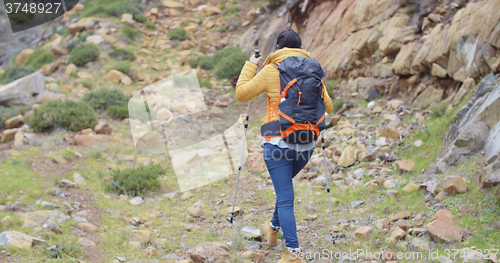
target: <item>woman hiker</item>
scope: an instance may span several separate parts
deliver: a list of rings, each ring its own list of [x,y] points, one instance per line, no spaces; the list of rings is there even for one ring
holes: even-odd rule
[[[279,137],[263,138],[261,145],[263,149],[264,160],[272,180],[276,195],[276,202],[272,219],[265,222],[264,227],[268,240],[269,248],[276,246],[278,233],[281,227],[287,249],[279,263],[301,262],[300,257],[302,250],[299,245],[296,228],[296,222],[294,214],[294,193],[292,180],[296,175],[308,162],[314,150],[316,143],[302,144],[287,143]],[[285,30],[278,35],[276,46],[276,51],[270,54],[265,61],[261,71],[255,75],[263,58],[253,56],[246,62],[241,72],[236,88],[236,98],[242,102],[248,101],[265,92],[269,98],[268,108],[264,124],[278,119],[271,106],[279,98],[280,90],[280,83],[279,72],[272,63],[281,63],[285,58],[293,56],[312,57],[309,52],[301,48],[301,39],[294,30]],[[327,113],[331,114],[333,107],[331,99],[325,90],[323,99],[325,103]]]

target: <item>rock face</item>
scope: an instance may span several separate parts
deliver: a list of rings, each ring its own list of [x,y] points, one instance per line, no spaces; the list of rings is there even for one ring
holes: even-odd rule
[[[428,225],[426,225],[426,229],[433,240],[437,242],[447,242],[447,243],[456,241],[461,242],[462,240],[462,230],[454,221],[453,216],[451,212],[447,210],[439,210]]]
[[[187,253],[192,260],[198,263],[229,263],[229,253],[216,244],[215,243],[205,242],[188,250]]]
[[[44,95],[45,82],[45,78],[42,69],[34,73],[0,87],[0,104],[9,106],[18,105],[25,105],[30,106],[36,103],[40,102]]]
[[[481,82],[475,93],[471,99],[456,115],[456,123],[450,126],[449,135],[445,138],[443,158],[439,159],[426,170],[427,174],[447,172],[449,167],[468,160],[472,156],[477,155],[484,151],[485,155],[486,165],[494,162],[500,151],[500,146],[498,138],[500,127],[500,107],[500,83],[495,75],[487,75]],[[461,88],[469,89],[471,87],[462,87],[466,85],[471,85],[472,81],[467,81]]]

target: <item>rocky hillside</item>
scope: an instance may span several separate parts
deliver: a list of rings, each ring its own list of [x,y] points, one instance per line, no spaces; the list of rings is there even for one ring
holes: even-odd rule
[[[282,245],[270,250],[261,227],[274,209],[275,193],[263,160],[259,129],[265,112],[266,99],[261,95],[252,101],[247,142],[248,155],[240,177],[235,222],[231,225],[226,219],[231,211],[236,178],[234,158],[232,167],[227,165],[228,154],[239,144],[243,124],[227,130],[246,110],[246,104],[237,103],[232,85],[242,66],[256,47],[265,55],[271,53],[278,32],[291,26],[301,34],[304,45],[323,65],[327,73],[325,83],[333,99],[336,113],[325,131],[327,164],[326,172],[320,147],[295,180],[296,213],[298,236],[309,262],[498,262],[500,239],[500,87],[499,70],[500,29],[499,0],[461,1],[331,0],[286,1],[114,0],[86,0],[62,17],[48,35],[32,46],[15,52],[11,65],[0,68],[0,232],[0,262],[276,262],[283,253]],[[325,187],[328,179],[331,186],[335,247],[331,241],[329,209]],[[197,140],[196,150],[171,153]],[[13,46],[15,41],[3,44]]]

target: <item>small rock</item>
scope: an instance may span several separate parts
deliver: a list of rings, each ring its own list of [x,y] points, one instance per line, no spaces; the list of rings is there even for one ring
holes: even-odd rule
[[[424,144],[422,140],[418,140],[413,143],[415,147],[419,147],[418,148],[420,147],[424,145],[422,144]]]
[[[190,258],[196,262],[229,262],[229,253],[216,244],[209,242],[205,242],[186,251]]]
[[[446,193],[451,194],[458,194],[463,193],[467,191],[467,184],[464,179],[460,176],[447,176],[443,181],[443,189]]]
[[[9,119],[4,122],[5,128],[6,129],[11,129],[20,128],[23,124],[24,126],[24,119],[22,115],[20,114],[16,116]]]
[[[90,223],[86,222],[81,222],[77,224],[79,228],[83,230],[84,232],[91,233],[95,233],[97,231],[98,227]]]
[[[74,179],[73,177],[74,181],[78,184],[82,184],[81,183],[85,182],[85,178],[83,178],[80,174],[76,173],[74,175]]]
[[[247,226],[244,226],[240,231],[243,237],[249,239],[261,239],[261,231],[258,229]]]
[[[7,247],[12,247],[22,249],[28,249],[35,246],[46,243],[44,240],[33,237],[20,232],[14,231],[8,231],[0,234],[0,246]]]
[[[383,128],[382,128],[380,132],[380,136],[383,137],[393,140],[399,140],[400,138],[400,134],[398,130],[396,128],[387,126]]]
[[[400,160],[395,162],[397,168],[402,171],[412,171],[417,168],[413,160]]]
[[[138,242],[142,244],[148,243],[151,242],[151,232],[147,230],[132,230],[130,234],[129,239],[132,242]]]
[[[430,243],[429,242],[429,241],[419,238],[413,238],[411,242],[412,247],[418,251],[423,251],[421,252],[428,251]]]
[[[192,216],[195,217],[199,217],[203,216],[204,213],[203,212],[200,208],[196,207],[192,207],[194,206],[187,208],[187,213]]]
[[[95,247],[96,245],[95,243],[87,239],[82,237],[82,238],[79,239],[78,242],[81,246],[86,247]]]
[[[185,192],[183,195],[182,193],[181,200],[187,200],[193,197],[193,194],[190,192]]]
[[[362,180],[363,178],[364,173],[364,169],[362,168],[358,168],[360,169],[355,170],[353,174],[353,178],[357,180]]]
[[[99,121],[99,123],[95,126],[94,130],[96,134],[111,134],[112,132],[112,127],[105,121]]]
[[[264,256],[262,254],[253,252],[252,254],[251,252],[250,258],[251,258],[253,262],[263,262],[264,260]]]
[[[412,192],[420,189],[420,186],[414,183],[410,183],[406,185],[403,189],[404,192]]]
[[[127,258],[123,257],[118,256],[118,257],[115,258],[120,262],[123,262],[127,260],[125,259]]]
[[[436,194],[435,200],[438,202],[440,202],[446,199],[446,192],[443,191],[441,192],[437,195]]]
[[[406,236],[406,232],[399,227],[397,225],[396,227],[392,233],[391,236],[391,238],[398,239],[402,239]]]
[[[135,205],[136,205],[136,206],[141,204],[145,202],[144,201],[142,197],[138,196],[139,197],[135,197],[129,200],[130,204]]]
[[[373,229],[371,226],[364,226],[355,230],[355,236],[358,237],[366,238],[367,237],[372,233]]]
[[[62,179],[64,180],[60,180],[62,181],[58,183],[58,186],[62,188],[77,188],[77,184],[74,182],[70,181],[66,179]]]
[[[449,243],[455,241],[462,242],[462,230],[454,221],[452,213],[449,211],[444,209],[438,211],[434,217],[432,218],[430,223],[426,225],[426,229],[432,239],[437,242],[447,242]]]
[[[58,155],[59,156],[54,156],[53,159],[54,162],[58,164],[64,165],[67,164],[67,160],[62,156]]]
[[[149,247],[145,249],[145,255],[151,257],[158,257],[158,252],[155,248],[151,247]]]
[[[411,216],[411,212],[409,211],[403,211],[401,212],[400,212],[394,215],[389,218],[390,222],[396,221],[401,219],[405,219]]]

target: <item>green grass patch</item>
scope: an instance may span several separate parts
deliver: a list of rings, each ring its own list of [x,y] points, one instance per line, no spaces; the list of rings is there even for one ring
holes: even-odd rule
[[[89,44],[82,44],[76,47],[71,51],[70,56],[68,60],[68,63],[72,63],[76,65],[77,66],[83,66],[89,62],[97,60],[99,56],[100,52],[98,48],[95,44],[91,43],[87,43]]]
[[[110,174],[114,179],[106,185],[106,189],[117,194],[126,194],[132,196],[144,195],[148,192],[154,192],[160,189],[160,182],[157,178],[161,175],[165,175],[168,170],[160,165],[152,164],[146,166],[142,165],[132,168],[127,168],[120,170],[113,170]]]
[[[83,33],[79,33],[74,39],[66,44],[66,47],[69,52],[70,52],[76,47],[81,44],[85,42],[88,36],[90,36],[94,34],[94,31],[92,30],[88,30]]]
[[[341,80],[341,78],[334,80],[329,80],[324,82],[325,87],[330,98],[334,99],[334,91],[336,87],[340,84]]]
[[[238,13],[241,9],[241,7],[233,6],[226,9],[226,15],[232,15]]]
[[[156,27],[157,26],[153,23],[147,21],[146,23],[145,21],[145,26],[150,29],[155,29]]]
[[[140,13],[135,15],[134,14],[133,19],[141,23],[144,23],[148,21],[148,19],[144,14]]]
[[[19,192],[21,189],[24,193],[24,197],[22,200],[23,204],[30,205],[34,205],[36,201],[41,198],[45,190],[43,182],[39,174],[32,172],[29,166],[16,159],[7,159],[0,163],[0,193],[12,196],[14,200],[19,196]],[[0,200],[0,201],[6,203],[7,199]]]
[[[39,107],[34,109],[32,116],[27,121],[28,125],[37,132],[48,132],[52,130],[56,127],[60,127],[72,131],[80,131],[87,128],[94,128],[97,123],[95,111],[86,103],[81,101],[77,102],[69,100],[62,101],[60,100],[54,100],[42,105]]]
[[[339,110],[340,110],[345,102],[343,98],[339,98],[341,99],[332,99],[333,109],[332,115],[333,114],[334,114]]]

